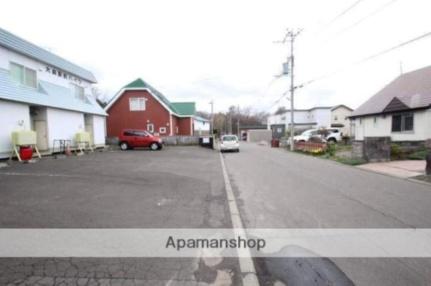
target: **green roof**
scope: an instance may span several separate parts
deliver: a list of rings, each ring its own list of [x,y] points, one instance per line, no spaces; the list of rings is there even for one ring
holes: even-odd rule
[[[195,115],[196,110],[195,106],[195,102],[173,102],[172,104],[175,108],[176,109],[178,114],[181,115]]]
[[[178,115],[187,116],[194,116],[196,111],[194,102],[177,102],[171,103],[163,94],[140,78],[138,78],[130,83],[123,87],[123,89],[144,88],[148,89],[155,96],[162,102],[174,113]],[[111,100],[115,100],[115,96],[114,98]],[[110,105],[108,102],[108,106]]]

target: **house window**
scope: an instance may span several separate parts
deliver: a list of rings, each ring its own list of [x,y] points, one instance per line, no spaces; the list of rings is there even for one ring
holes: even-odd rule
[[[165,134],[166,132],[166,127],[160,127],[159,130],[160,135],[161,134]]]
[[[129,99],[129,103],[130,111],[144,111],[146,108],[146,99],[144,98],[140,98],[134,97]]]
[[[73,90],[75,97],[81,100],[85,101],[85,95],[84,88],[75,84],[72,84]]]
[[[414,122],[414,118],[413,113],[404,113],[402,114],[393,115],[392,118],[392,132],[394,132],[413,131]]]
[[[12,78],[19,83],[30,87],[36,88],[37,86],[37,75],[35,70],[31,69],[15,63],[10,63],[10,73]]]
[[[334,121],[337,121],[338,120],[338,116],[336,114],[334,117]]]
[[[147,126],[147,131],[151,133],[155,132],[154,131],[154,124],[150,123],[148,123]]]

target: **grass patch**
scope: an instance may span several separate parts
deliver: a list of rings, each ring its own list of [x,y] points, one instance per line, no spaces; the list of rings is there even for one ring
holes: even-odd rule
[[[431,183],[431,175],[422,175],[414,177],[414,179],[424,181],[430,183]]]
[[[407,156],[408,159],[413,160],[425,160],[428,153],[428,151],[426,150],[419,150],[421,151],[417,151],[412,153]]]
[[[330,159],[332,159],[335,161],[348,165],[355,166],[367,163],[367,161],[361,158],[356,158],[338,157],[334,157]]]
[[[351,151],[352,147],[349,145],[330,144],[327,149],[326,152],[320,152],[316,153],[306,152],[298,150],[296,150],[293,152],[324,159],[331,160],[344,164],[352,166],[355,166],[367,163],[367,161],[361,158],[352,158],[349,156],[342,156],[342,154],[337,154],[338,152],[342,153]]]

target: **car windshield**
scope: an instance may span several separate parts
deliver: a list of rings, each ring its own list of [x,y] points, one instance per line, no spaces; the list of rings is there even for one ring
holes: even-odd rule
[[[148,132],[146,131],[135,131],[134,134],[135,132],[136,136],[140,136],[143,137],[148,136]]]
[[[224,136],[222,137],[222,141],[236,141],[238,140],[236,136],[234,135],[227,135],[229,136]]]

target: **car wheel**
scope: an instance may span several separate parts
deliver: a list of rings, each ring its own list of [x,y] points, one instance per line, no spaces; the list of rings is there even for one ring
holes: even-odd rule
[[[238,153],[241,151],[238,149],[235,151]]]
[[[151,150],[155,151],[159,149],[159,145],[156,143],[151,143],[150,148]]]
[[[326,141],[328,141],[328,143],[332,143],[333,144],[337,142],[338,141],[334,138],[330,138]]]
[[[120,149],[124,151],[129,149],[129,146],[127,142],[121,142],[120,145]]]

